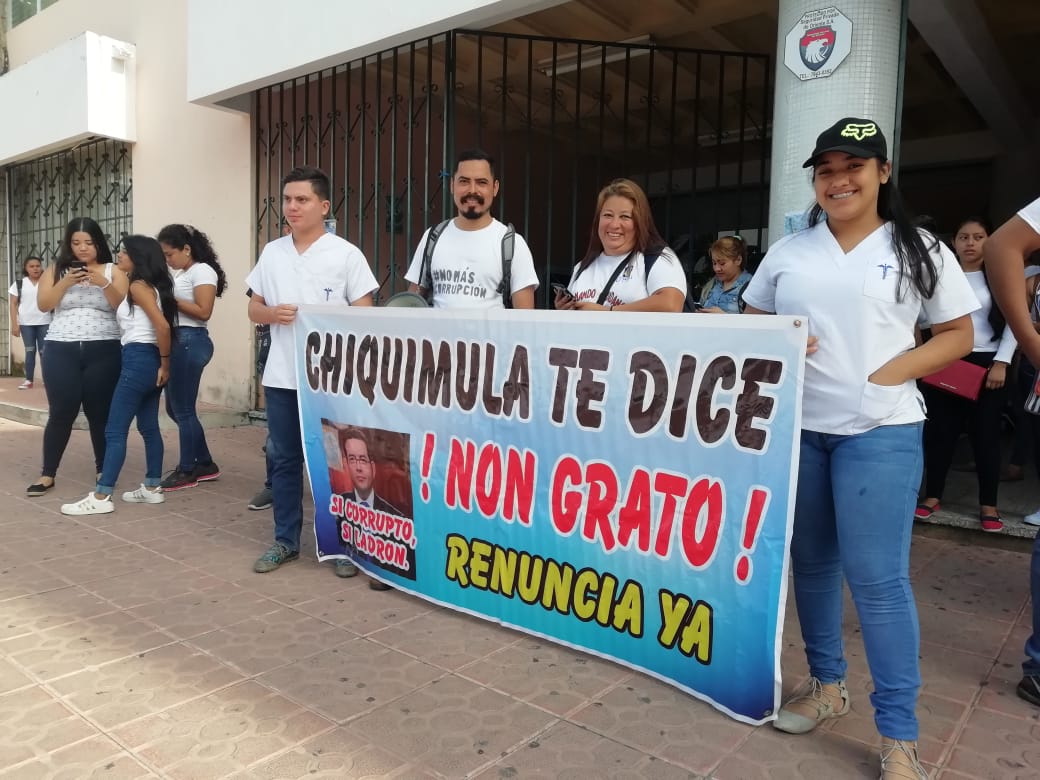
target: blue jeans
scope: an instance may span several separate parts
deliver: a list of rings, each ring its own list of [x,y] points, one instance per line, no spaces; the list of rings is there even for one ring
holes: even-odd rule
[[[157,375],[160,365],[159,351],[157,345],[130,343],[122,347],[122,367],[112,401],[105,432],[106,449],[100,478],[96,487],[96,493],[111,495],[126,457],[127,441],[131,421],[137,416],[137,427],[144,441],[146,460],[146,473],[144,484],[150,488],[160,485],[164,450],[158,422],[158,413],[161,388],[156,386]]]
[[[26,381],[32,382],[34,378],[37,353],[42,358],[44,347],[44,341],[49,327],[48,323],[40,325],[19,325],[21,336],[25,350],[25,359],[24,368]]]
[[[847,667],[842,638],[843,574],[857,609],[875,692],[871,695],[877,730],[887,738],[915,741],[919,736],[915,709],[920,686],[918,617],[909,579],[909,554],[914,510],[922,472],[922,423],[903,425],[883,426],[861,434],[844,436],[803,431],[791,552],[795,596],[810,673],[825,684],[845,679]]]
[[[167,414],[177,423],[179,434],[179,469],[184,472],[191,472],[197,464],[210,464],[212,459],[196,407],[202,373],[212,358],[214,349],[207,327],[176,327],[174,340],[171,346],[170,377],[166,390],[166,402]]]
[[[270,477],[272,488],[275,541],[292,550],[299,550],[303,515],[302,503],[304,458],[296,390],[264,386],[268,422],[267,457],[270,463]]]
[[[1023,670],[1026,675],[1040,675],[1040,532],[1034,542],[1031,560],[1030,583],[1030,589],[1032,605],[1032,634],[1027,640],[1025,647],[1027,659],[1023,664]]]

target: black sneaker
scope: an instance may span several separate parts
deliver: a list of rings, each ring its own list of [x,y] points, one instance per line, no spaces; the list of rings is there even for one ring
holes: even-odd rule
[[[212,461],[206,464],[200,463],[196,464],[194,471],[194,476],[198,482],[211,481],[217,480],[222,475],[219,467],[216,463]]]
[[[1040,675],[1025,675],[1016,688],[1016,692],[1019,697],[1037,706],[1040,706]]]
[[[177,468],[166,475],[162,480],[160,484],[161,488],[166,492],[195,487],[199,484],[194,471],[190,472],[185,472]]]
[[[254,496],[246,506],[251,510],[262,510],[270,508],[273,504],[273,493],[271,488],[265,487]]]

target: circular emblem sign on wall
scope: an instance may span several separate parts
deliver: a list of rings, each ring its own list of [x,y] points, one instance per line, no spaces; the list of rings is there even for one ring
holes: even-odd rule
[[[786,36],[784,64],[802,81],[830,76],[852,51],[853,22],[834,6],[805,13]]]

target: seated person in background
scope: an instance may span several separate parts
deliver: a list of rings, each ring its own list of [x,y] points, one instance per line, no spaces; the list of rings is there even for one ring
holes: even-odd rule
[[[747,261],[747,245],[740,236],[729,236],[718,239],[710,246],[710,254],[715,278],[704,285],[701,298],[702,307],[699,311],[707,313],[740,313],[740,297],[744,289],[752,277],[746,269]]]

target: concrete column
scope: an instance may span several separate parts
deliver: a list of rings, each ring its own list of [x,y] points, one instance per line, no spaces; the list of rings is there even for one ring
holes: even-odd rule
[[[895,133],[901,51],[900,36],[903,7],[902,0],[843,0],[837,7],[853,23],[851,51],[831,75],[802,81],[783,62],[788,34],[805,14],[829,7],[829,0],[779,0],[776,72],[772,137],[768,238],[770,245],[784,235],[785,215],[805,212],[814,201],[809,173],[801,166],[812,150],[818,134],[839,119],[848,116],[870,118],[877,122],[888,140],[890,158],[898,142]]]

